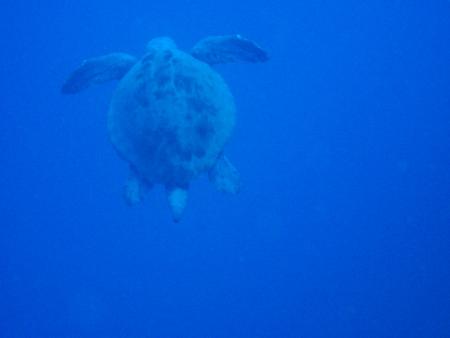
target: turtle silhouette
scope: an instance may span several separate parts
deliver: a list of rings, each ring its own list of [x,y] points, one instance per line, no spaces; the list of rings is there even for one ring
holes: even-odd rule
[[[62,87],[62,94],[75,94],[94,84],[103,83],[112,80],[120,80],[111,100],[108,116],[108,129],[110,138],[119,155],[129,164],[130,172],[125,188],[124,195],[127,202],[133,204],[140,202],[144,194],[156,183],[165,186],[174,221],[179,221],[185,208],[190,181],[203,173],[208,174],[210,181],[221,191],[237,193],[240,183],[239,173],[223,153],[224,147],[231,135],[235,121],[235,108],[233,96],[223,79],[210,65],[242,61],[254,63],[267,61],[268,55],[257,44],[238,35],[208,37],[199,41],[190,52],[181,51],[169,37],[155,38],[148,43],[144,56],[140,59],[124,53],[114,53],[86,60],[70,75]]]

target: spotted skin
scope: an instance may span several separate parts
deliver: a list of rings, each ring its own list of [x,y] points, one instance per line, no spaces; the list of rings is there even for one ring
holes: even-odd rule
[[[128,73],[121,81],[113,97],[109,113],[109,128],[111,140],[120,155],[127,160],[142,179],[151,184],[158,183],[168,186],[188,187],[190,181],[201,173],[211,169],[221,152],[233,129],[235,109],[233,98],[227,86],[220,76],[208,65],[179,50],[170,46],[166,48],[150,48],[147,53]]]

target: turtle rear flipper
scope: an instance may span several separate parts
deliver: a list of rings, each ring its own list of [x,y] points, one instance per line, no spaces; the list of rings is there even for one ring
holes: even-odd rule
[[[179,187],[166,187],[168,198],[170,208],[171,208],[173,219],[175,222],[179,222],[186,206],[187,199],[188,193],[187,189]]]
[[[240,188],[240,176],[237,170],[230,162],[226,157],[222,155],[219,158],[216,163],[213,167],[209,172],[209,179],[215,186],[219,190],[228,193],[237,193]]]
[[[125,185],[124,190],[124,198],[128,205],[132,206],[137,204],[141,202],[144,196],[152,187],[152,185],[144,181],[137,175],[133,169],[130,169],[130,173]]]
[[[123,53],[114,53],[86,60],[72,73],[62,86],[62,94],[75,94],[85,89],[92,84],[98,84],[113,80],[119,80],[126,74],[137,61],[136,57]]]
[[[191,51],[192,56],[202,61],[212,65],[222,63],[237,62],[241,61],[254,63],[259,62],[264,62],[268,60],[268,54],[254,42],[244,38],[239,35],[227,35],[225,36],[216,36],[208,37],[199,41],[193,48]]]

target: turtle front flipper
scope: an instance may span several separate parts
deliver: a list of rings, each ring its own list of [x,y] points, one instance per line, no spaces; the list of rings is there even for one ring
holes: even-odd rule
[[[216,163],[213,167],[209,172],[209,179],[215,186],[219,190],[228,193],[237,193],[240,188],[240,176],[237,170],[230,162],[225,156],[221,155],[218,159]]]
[[[81,65],[74,71],[72,73],[62,86],[62,94],[75,94],[87,88],[92,84],[98,84],[113,80],[119,80],[126,74],[137,61],[136,57],[123,53],[113,53],[83,61]]]
[[[188,193],[186,189],[179,187],[166,187],[168,197],[169,205],[171,209],[174,221],[179,222],[186,206],[187,198]]]
[[[227,35],[225,36],[216,36],[208,37],[199,41],[193,48],[191,51],[192,56],[211,65],[214,64],[234,62],[242,61],[254,63],[259,62],[264,62],[268,60],[268,54],[254,42],[250,40],[246,39],[239,35]]]

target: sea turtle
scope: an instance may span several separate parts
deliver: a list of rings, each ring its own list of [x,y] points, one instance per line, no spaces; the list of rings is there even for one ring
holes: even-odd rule
[[[114,53],[86,60],[72,73],[62,87],[62,94],[78,93],[92,84],[115,80],[120,80],[111,101],[108,117],[108,127],[110,138],[119,155],[129,163],[130,173],[123,195],[131,205],[139,202],[147,190],[155,184],[162,184],[166,189],[174,220],[178,222],[186,205],[187,193],[190,181],[202,173],[206,173],[219,190],[234,193],[239,190],[239,173],[223,154],[224,147],[231,134],[235,120],[235,107],[233,97],[223,79],[210,65],[240,61],[263,62],[268,59],[266,52],[253,42],[238,35],[208,37],[199,41],[190,52],[181,51],[169,37],[154,38],[148,43],[145,54],[141,59],[122,53]]]

